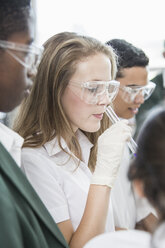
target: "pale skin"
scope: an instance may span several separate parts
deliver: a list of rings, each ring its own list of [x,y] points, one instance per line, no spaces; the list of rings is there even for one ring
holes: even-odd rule
[[[70,219],[57,224],[65,238],[71,248],[79,248],[83,247],[85,243],[95,236],[100,234],[105,231],[105,226],[107,214],[108,212],[109,200],[111,188],[107,186],[97,185],[90,185],[86,204],[83,216],[79,225],[76,231],[73,230],[72,223]],[[71,89],[68,86],[65,91],[62,99],[62,103],[65,111],[70,121],[75,132],[76,132],[79,127],[83,130],[93,132],[97,131],[100,127],[100,119],[96,116],[101,114],[105,112],[105,108],[109,103],[109,101],[105,94],[105,100],[95,105],[90,105],[83,102],[79,97],[75,95]],[[89,81],[107,81],[111,80],[111,64],[109,58],[103,54],[100,53],[89,57],[79,63],[78,63],[76,72],[71,79],[71,81],[79,83]]]
[[[89,189],[89,191],[86,205],[84,213],[81,221],[76,231],[74,232],[72,224],[70,220],[65,221],[57,224],[63,234],[66,240],[71,248],[78,248],[83,247],[84,244],[92,238],[104,232],[109,203],[110,189],[108,186],[95,185],[91,185]]]

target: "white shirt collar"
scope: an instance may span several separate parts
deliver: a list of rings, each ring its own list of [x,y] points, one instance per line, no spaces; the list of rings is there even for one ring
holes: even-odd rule
[[[83,133],[79,129],[77,132],[77,137],[79,141],[80,145],[82,149],[82,157],[84,161],[84,162],[88,164],[89,157],[90,153],[90,149],[94,146],[93,145]],[[44,146],[47,151],[49,155],[49,156],[53,156],[62,151],[58,143],[58,141],[56,137],[54,139],[44,144]],[[62,148],[68,150],[66,151],[70,152],[64,139],[62,137],[61,139],[61,144]]]
[[[24,139],[19,135],[15,132],[10,129],[1,123],[0,124],[0,141],[2,144],[11,155],[19,166],[20,166],[20,159],[21,149]]]

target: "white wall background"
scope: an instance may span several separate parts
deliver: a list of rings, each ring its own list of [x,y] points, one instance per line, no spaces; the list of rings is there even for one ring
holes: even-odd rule
[[[37,26],[38,34],[37,32],[38,42],[41,44],[51,36],[56,33],[64,31],[74,31],[92,36],[104,42],[113,38],[121,38],[126,40],[143,49],[150,59],[150,67],[152,68],[165,67],[165,60],[162,56],[163,46],[163,40],[165,40],[165,0],[87,0],[36,0],[37,20]]]

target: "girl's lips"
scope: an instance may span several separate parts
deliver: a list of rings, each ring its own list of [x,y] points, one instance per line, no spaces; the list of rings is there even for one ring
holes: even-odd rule
[[[101,114],[93,114],[94,117],[100,120],[103,118],[103,113]]]

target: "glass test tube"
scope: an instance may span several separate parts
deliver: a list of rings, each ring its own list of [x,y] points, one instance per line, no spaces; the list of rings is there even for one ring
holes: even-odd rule
[[[105,111],[107,115],[113,124],[114,123],[115,123],[120,120],[119,118],[114,111],[111,106],[109,106],[105,109],[107,110]],[[134,156],[136,156],[137,145],[133,139],[132,137],[130,140],[130,141],[127,142],[129,149],[130,149]]]

